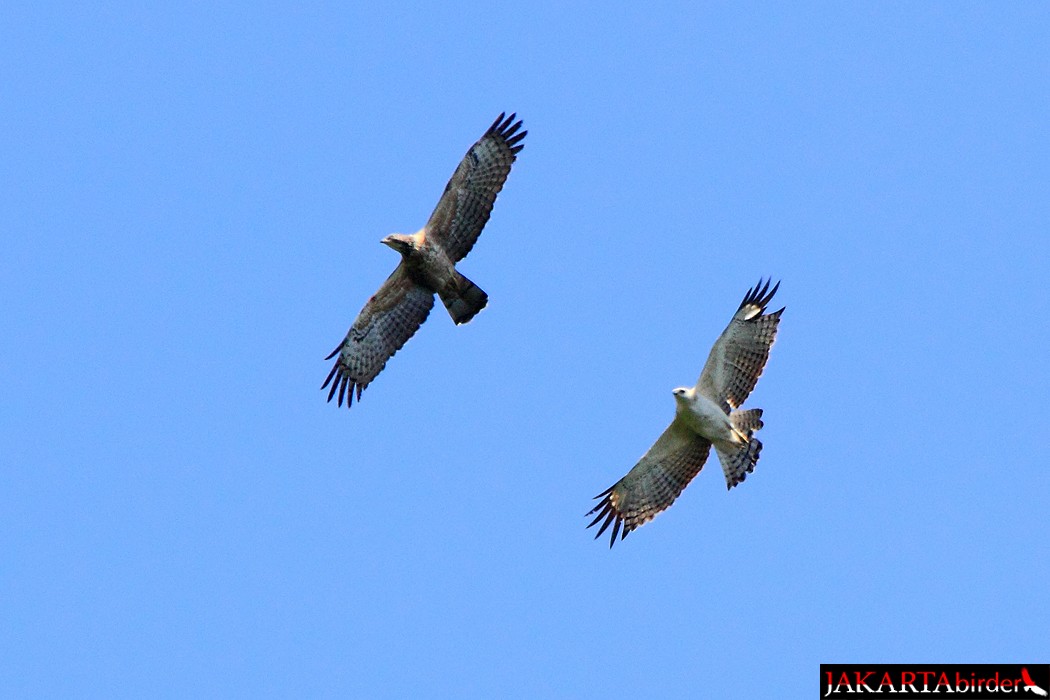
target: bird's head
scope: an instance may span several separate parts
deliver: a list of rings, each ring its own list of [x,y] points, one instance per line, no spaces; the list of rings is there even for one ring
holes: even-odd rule
[[[398,233],[394,233],[387,236],[381,240],[382,243],[403,254],[405,254],[414,248],[413,236]]]
[[[676,387],[672,392],[675,398],[676,402],[684,403],[688,401],[692,392],[692,390],[686,387]]]

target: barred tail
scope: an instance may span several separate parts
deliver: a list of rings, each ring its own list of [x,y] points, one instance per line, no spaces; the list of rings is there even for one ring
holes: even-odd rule
[[[764,425],[761,419],[763,413],[763,409],[755,408],[756,409],[738,410],[731,411],[730,419],[731,425],[750,439],[753,432],[761,429]]]
[[[720,460],[727,483],[727,488],[732,488],[745,480],[747,474],[753,471],[758,460],[763,444],[756,438],[752,437],[747,444],[728,452],[716,445],[716,451]]]
[[[747,474],[753,472],[762,450],[762,442],[752,434],[763,427],[762,417],[762,409],[734,410],[730,415],[730,423],[744,441],[740,445],[716,444],[715,448],[722,466],[728,490],[745,480]]]
[[[462,274],[456,272],[455,282],[440,293],[441,299],[453,320],[457,324],[462,324],[468,322],[482,309],[487,305],[487,294]]]

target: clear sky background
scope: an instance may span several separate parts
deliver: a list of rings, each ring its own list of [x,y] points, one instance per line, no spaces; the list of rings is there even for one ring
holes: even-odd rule
[[[821,662],[1045,662],[1050,658],[1047,268],[1050,264],[1050,6],[1044,3],[495,4],[451,2],[423,7],[373,3],[26,4],[6,5],[0,28],[0,395],[0,695],[7,697],[809,697]],[[518,111],[530,133],[483,236],[460,268],[490,294],[490,304],[471,324],[455,328],[440,306],[349,412],[325,401],[326,356],[398,260],[379,238],[421,227],[465,151],[501,111]],[[762,275],[784,280],[773,307],[788,306],[767,369],[748,405],[765,408],[764,453],[755,473],[730,493],[714,459],[670,509],[611,549],[585,528],[592,497],[627,472],[673,417],[672,387],[694,383],[709,350],[747,288]]]

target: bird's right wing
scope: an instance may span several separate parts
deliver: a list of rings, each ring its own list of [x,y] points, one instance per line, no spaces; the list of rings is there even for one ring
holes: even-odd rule
[[[469,253],[489,218],[495,200],[506,180],[517,155],[525,146],[521,143],[528,131],[519,131],[522,121],[515,122],[516,115],[500,115],[483,136],[469,149],[446,186],[445,190],[426,226],[427,236],[432,238],[442,247],[453,262],[459,261]]]
[[[634,467],[618,482],[594,498],[602,500],[587,515],[598,514],[588,527],[593,526],[604,520],[595,537],[599,537],[611,524],[615,522],[610,541],[610,547],[615,543],[617,535],[623,525],[622,540],[631,531],[645,523],[670,506],[682,491],[699,472],[707,459],[712,443],[687,429],[676,418]]]
[[[696,385],[698,392],[717,403],[727,412],[741,406],[755,386],[766,364],[784,308],[768,314],[763,313],[779,287],[779,281],[770,291],[768,279],[763,286],[761,278],[758,284],[747,292],[733,318],[712,349]]]
[[[412,282],[402,263],[368,301],[357,317],[342,343],[325,360],[339,355],[321,390],[331,384],[328,400],[332,400],[338,390],[338,405],[342,405],[345,394],[349,408],[353,401],[355,389],[358,401],[363,390],[383,369],[388,359],[394,355],[416,331],[427,317],[434,303],[434,292]]]

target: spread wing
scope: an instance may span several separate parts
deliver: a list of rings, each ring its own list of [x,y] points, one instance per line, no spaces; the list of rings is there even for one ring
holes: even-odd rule
[[[502,113],[480,139],[470,148],[453,175],[426,226],[427,236],[442,246],[453,263],[466,256],[472,248],[489,218],[496,197],[504,185],[517,154],[524,147],[521,143],[528,131],[517,132],[523,123],[519,120],[514,124],[515,114],[505,117]]]
[[[384,367],[388,359],[394,355],[416,331],[427,317],[434,303],[434,292],[412,282],[401,263],[368,301],[355,320],[343,341],[326,359],[339,355],[321,390],[331,384],[328,401],[332,400],[338,388],[338,405],[342,405],[345,394],[348,408],[352,404],[355,387],[358,401],[362,392]]]
[[[770,291],[768,279],[763,286],[761,278],[758,284],[747,292],[733,318],[712,349],[696,385],[697,391],[719,404],[727,413],[743,404],[755,386],[768,359],[770,349],[775,339],[780,318],[784,308],[769,314],[764,314],[766,307],[778,289],[779,281]]]
[[[595,540],[614,522],[609,547],[615,543],[617,535],[623,525],[622,540],[631,531],[645,523],[670,506],[686,486],[699,472],[707,459],[711,443],[688,429],[676,419],[632,469],[618,482],[594,498],[602,500],[587,515],[598,514],[588,528],[604,520],[596,535]]]

